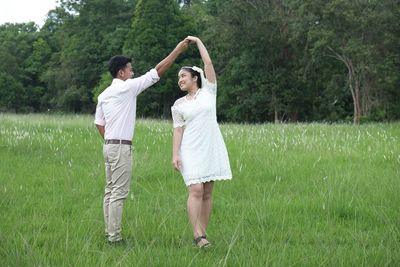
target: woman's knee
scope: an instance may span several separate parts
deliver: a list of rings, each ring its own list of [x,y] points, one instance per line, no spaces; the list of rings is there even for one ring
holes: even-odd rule
[[[212,195],[212,191],[204,191],[203,196],[203,200],[207,200],[211,199]]]
[[[201,184],[196,184],[189,186],[188,190],[189,192],[189,196],[197,198],[203,198],[204,190],[203,185]]]
[[[203,189],[204,193],[203,191],[203,200],[209,200],[211,198],[213,189],[213,183],[205,183]]]

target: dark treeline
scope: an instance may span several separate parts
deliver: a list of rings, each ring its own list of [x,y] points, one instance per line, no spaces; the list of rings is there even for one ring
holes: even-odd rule
[[[117,54],[123,54],[134,58],[135,76],[142,74],[155,65],[170,52],[177,43],[187,35],[198,35],[208,47],[218,75],[219,92],[218,115],[221,120],[240,122],[297,121],[386,121],[400,119],[400,0],[390,0],[218,0],[60,0],[57,8],[49,12],[44,25],[40,29],[33,23],[0,25],[0,111],[21,112],[43,112],[48,111],[90,113],[94,112],[96,96],[110,83],[111,78],[106,69],[109,58]],[[191,47],[155,87],[142,93],[138,102],[138,116],[165,118],[170,117],[170,107],[181,94],[177,86],[177,73],[181,65],[200,65],[198,50]]]

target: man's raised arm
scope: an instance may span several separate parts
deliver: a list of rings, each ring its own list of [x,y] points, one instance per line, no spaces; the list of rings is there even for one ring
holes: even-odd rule
[[[185,50],[187,49],[189,42],[188,40],[184,40],[180,42],[170,54],[159,63],[157,64],[155,68],[159,76],[163,75],[173,63],[175,61],[179,54],[180,54]]]

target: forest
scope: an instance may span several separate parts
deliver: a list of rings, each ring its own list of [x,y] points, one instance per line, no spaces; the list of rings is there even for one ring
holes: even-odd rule
[[[94,113],[98,94],[108,86],[112,79],[107,70],[107,62],[114,55],[122,54],[133,58],[135,76],[142,75],[164,58],[185,36],[192,35],[200,37],[208,49],[216,69],[218,82],[218,120],[225,122],[253,123],[276,122],[350,122],[355,123],[396,121],[400,119],[400,1],[394,0],[148,0],[59,0],[56,8],[48,12],[44,25],[40,27],[32,22],[16,24],[7,23],[0,26],[0,112],[23,113]],[[176,62],[157,84],[139,96],[137,114],[141,117],[169,119],[171,106],[182,93],[177,85],[177,73],[182,65],[202,65],[196,47],[190,47]]]

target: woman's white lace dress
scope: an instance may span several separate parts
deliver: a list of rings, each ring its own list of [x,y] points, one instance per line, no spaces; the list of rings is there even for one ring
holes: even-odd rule
[[[180,154],[182,163],[181,173],[187,186],[194,184],[212,181],[231,179],[232,177],[227,150],[217,122],[216,113],[216,95],[217,89],[216,84],[211,83],[204,79],[202,88],[198,90],[196,95],[193,99],[189,100],[185,97],[178,100],[171,109],[173,120],[173,127],[183,127],[184,129],[180,150]]]

